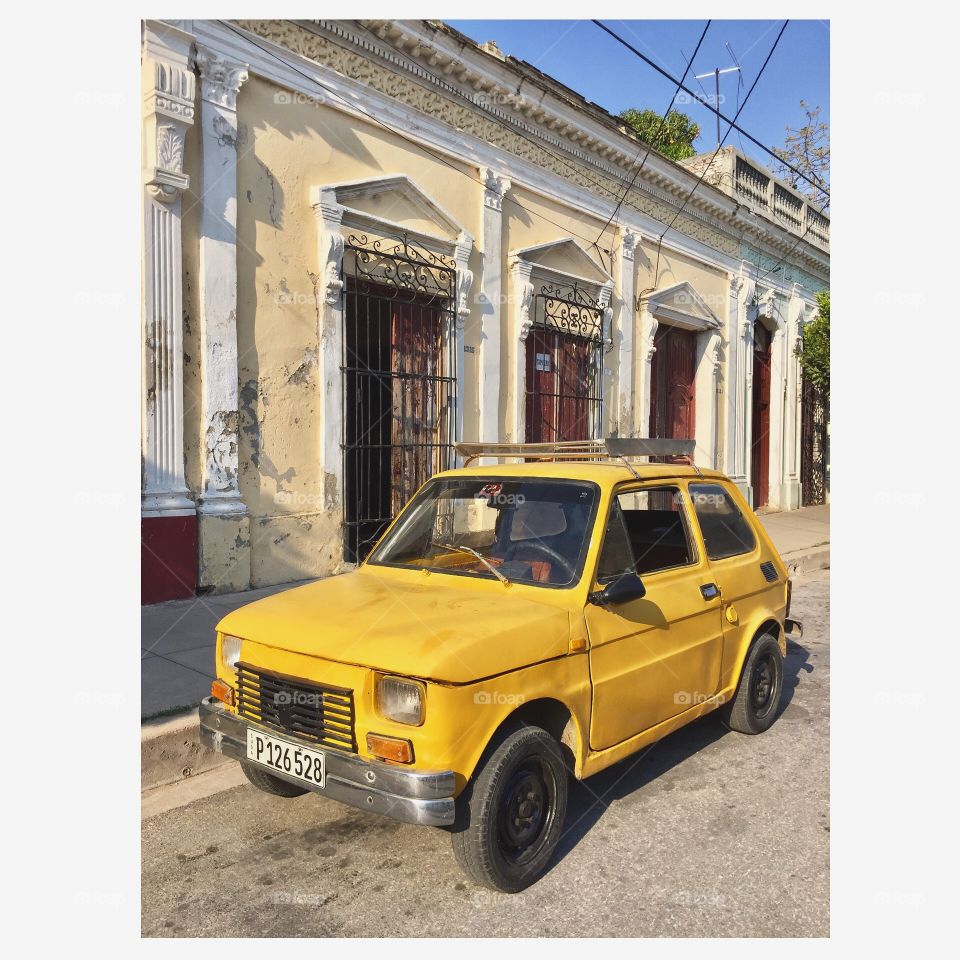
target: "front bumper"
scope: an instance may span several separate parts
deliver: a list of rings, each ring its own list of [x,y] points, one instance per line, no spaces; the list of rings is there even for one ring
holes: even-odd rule
[[[454,802],[455,776],[452,771],[426,772],[405,769],[324,748],[326,770],[324,788],[312,787],[298,779],[286,777],[279,771],[269,768],[271,774],[351,806],[379,813],[397,820],[420,825],[449,826],[454,822]],[[204,700],[199,707],[200,741],[210,749],[237,760],[246,761],[247,728],[261,729],[272,736],[293,740],[289,735],[250,722],[228,711],[220,701],[211,697]],[[314,745],[304,742],[304,746],[317,749]]]

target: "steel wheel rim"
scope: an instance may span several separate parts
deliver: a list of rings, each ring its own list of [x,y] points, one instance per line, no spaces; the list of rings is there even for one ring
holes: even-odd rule
[[[520,866],[535,859],[546,843],[555,819],[557,788],[556,779],[552,770],[540,756],[526,758],[513,772],[498,805],[497,820],[497,844],[501,855],[510,864]]]
[[[755,663],[750,679],[750,704],[757,719],[764,719],[775,706],[775,697],[777,690],[777,676],[771,653],[768,653]]]

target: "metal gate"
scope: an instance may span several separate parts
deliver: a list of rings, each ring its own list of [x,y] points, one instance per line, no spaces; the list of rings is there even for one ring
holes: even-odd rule
[[[348,562],[361,562],[398,511],[421,484],[433,474],[452,465],[456,407],[455,322],[456,267],[453,260],[411,244],[407,235],[399,239],[370,239],[362,235],[350,235],[344,247],[343,270],[345,296],[342,377],[343,390],[344,556]]]
[[[828,430],[829,411],[828,404],[820,390],[816,389],[807,378],[802,379],[801,463],[802,506],[826,503],[827,484],[827,474],[829,459]]]
[[[527,442],[552,442],[598,438],[602,433],[602,310],[594,299],[576,284],[566,285],[549,283],[543,286],[531,305],[533,319],[526,346],[525,438]]]

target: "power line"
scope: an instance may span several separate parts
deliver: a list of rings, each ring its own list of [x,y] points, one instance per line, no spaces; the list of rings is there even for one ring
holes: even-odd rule
[[[299,74],[351,109],[356,111],[388,131],[404,139],[408,138],[408,133],[390,125],[349,100],[315,77],[285,60],[253,37],[242,32],[226,21],[218,21],[244,40],[250,42],[288,68]],[[536,210],[531,209],[512,197],[504,195],[503,200],[512,203],[532,216],[536,217],[590,244],[595,243],[590,238],[573,230],[567,225],[561,224]],[[475,184],[485,187],[483,182],[451,162],[440,153],[418,142],[419,147],[437,160]]]
[[[594,242],[594,247],[620,210],[629,192],[633,187],[652,150],[652,146],[648,144],[647,151],[641,164],[635,171],[631,180],[610,216]],[[652,138],[655,142],[662,129],[673,106],[680,89],[679,83],[670,101]],[[681,81],[685,79],[713,20],[708,20],[694,51],[688,61]],[[634,165],[643,147],[642,143],[632,161]]]
[[[682,90],[692,97],[700,104],[713,112],[708,102],[661,67],[599,20],[592,20],[593,23],[603,30],[663,76],[679,86]],[[717,112],[721,119],[744,136],[752,143],[796,174],[815,188],[821,191],[829,198],[829,191],[813,180],[802,171],[781,159],[775,151],[761,142],[743,128],[727,117],[720,111],[717,105]]]
[[[727,130],[708,163],[704,165],[699,177],[671,222],[659,236],[657,251],[657,260],[652,280],[656,284],[659,273],[659,265],[663,239],[679,218],[688,203],[703,180],[733,129],[737,118],[745,107],[772,57],[790,21],[785,20],[778,34],[759,71],[737,111]]]

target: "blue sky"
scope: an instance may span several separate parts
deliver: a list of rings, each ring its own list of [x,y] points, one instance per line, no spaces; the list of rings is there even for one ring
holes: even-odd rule
[[[615,114],[630,106],[665,111],[675,86],[590,21],[512,20],[449,20],[451,25],[480,43],[493,39],[505,53],[526,61]],[[804,119],[799,100],[821,106],[821,118],[829,123],[829,21],[794,20],[789,23],[772,58],[737,123],[769,146],[782,146],[786,125],[799,126]],[[724,43],[729,43],[743,68],[743,97],[756,77],[783,21],[747,21],[713,20],[688,77],[687,85],[703,94],[692,75],[734,65]],[[609,27],[679,79],[705,25],[705,20],[663,20],[629,21],[604,20]],[[676,105],[700,124],[701,134],[695,146],[699,153],[716,147],[716,116],[695,102]],[[737,74],[721,76],[722,112],[731,118],[737,110]],[[734,131],[725,142],[768,165],[770,158]],[[713,77],[700,81],[712,95]]]

